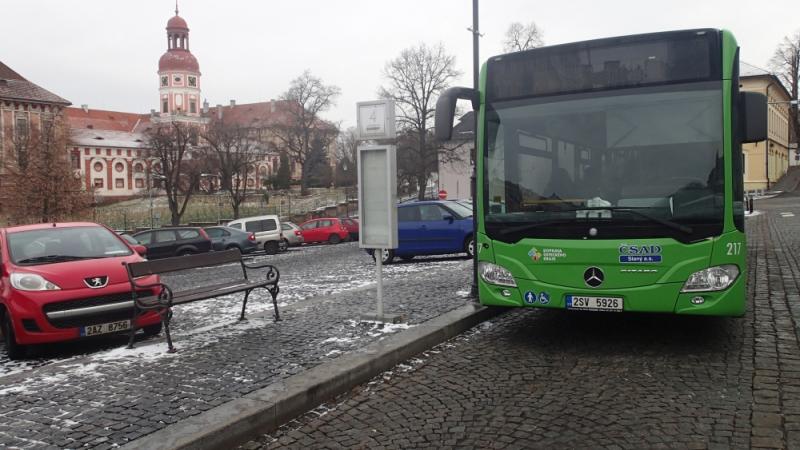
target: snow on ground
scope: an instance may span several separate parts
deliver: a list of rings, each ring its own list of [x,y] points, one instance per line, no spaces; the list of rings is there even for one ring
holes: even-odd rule
[[[270,295],[265,289],[251,292],[247,306],[247,321],[237,322],[241,310],[243,294],[234,294],[185,305],[175,308],[171,329],[174,342],[182,348],[199,348],[214,344],[222,339],[244,333],[251,329],[265,326],[265,321],[272,322],[273,307]],[[179,354],[169,354],[164,339],[139,341],[133,350],[124,347],[124,337],[104,342],[75,342],[69,351],[18,362],[5,360],[0,365],[0,379],[57,364],[58,381],[63,381],[65,377],[103,377],[102,365],[112,361],[116,364],[124,364],[146,359],[172,358]],[[281,275],[279,301],[279,310],[307,299],[325,298],[351,291],[355,292],[375,287],[375,267],[368,256],[354,262],[350,260],[342,261],[341,268],[335,267],[325,273],[319,273],[319,267],[292,268]],[[326,340],[321,343],[332,347],[326,356],[335,357],[365,333],[373,337],[391,334],[409,328],[408,324],[390,324],[350,321],[342,325],[340,336]],[[383,267],[384,282],[405,278],[434,276],[444,270],[454,270],[464,263],[464,259],[418,258],[410,263],[399,263]],[[215,282],[229,271],[240,270],[238,264],[211,270],[199,270],[173,280],[179,285],[192,286]],[[324,258],[330,246],[307,247],[293,255],[277,255],[279,259],[270,261],[281,268],[281,258],[300,255],[305,259]],[[39,376],[25,379],[11,387],[0,390],[0,397],[6,393],[34,391],[37,384],[48,380]],[[302,313],[307,309],[300,305],[295,312]],[[263,256],[254,258],[256,263],[268,257]],[[462,296],[469,291],[457,293]]]

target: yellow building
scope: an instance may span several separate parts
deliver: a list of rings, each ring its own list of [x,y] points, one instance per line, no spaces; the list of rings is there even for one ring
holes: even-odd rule
[[[790,94],[777,77],[767,71],[743,62],[740,65],[740,91],[762,92],[768,98],[768,139],[757,143],[743,144],[742,148],[744,155],[744,190],[750,190],[769,189],[786,173],[790,164],[789,159],[789,103],[791,99]],[[765,152],[768,147],[769,151]]]

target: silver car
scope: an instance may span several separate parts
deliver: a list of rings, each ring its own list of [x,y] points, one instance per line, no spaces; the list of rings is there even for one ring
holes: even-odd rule
[[[280,251],[285,251],[291,246],[298,246],[304,243],[304,239],[300,231],[300,227],[292,222],[281,222],[281,226],[283,237],[280,247]]]

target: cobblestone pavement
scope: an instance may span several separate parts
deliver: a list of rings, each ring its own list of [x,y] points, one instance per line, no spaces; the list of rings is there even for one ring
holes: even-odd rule
[[[800,448],[800,354],[797,325],[800,321],[800,197],[784,197],[758,202],[762,214],[747,219],[750,303],[745,318],[718,318],[596,313],[580,314],[529,309],[510,311],[438,347],[265,436],[244,445],[243,449],[270,448],[671,448]]]
[[[0,447],[112,448],[244,395],[392,333],[463,305],[468,291],[470,262],[461,258],[428,258],[385,268],[385,299],[387,312],[402,312],[408,316],[409,324],[383,328],[355,321],[359,314],[374,310],[373,261],[353,243],[305,248],[270,257],[281,270],[280,308],[284,322],[273,323],[267,292],[252,295],[248,307],[248,321],[236,322],[242,294],[175,308],[173,337],[179,352],[167,355],[163,339],[141,340],[134,350],[123,349],[124,337],[41,347],[36,358],[21,364],[0,361]],[[212,271],[196,271],[171,278],[172,283],[197,286],[225,276],[234,266]]]

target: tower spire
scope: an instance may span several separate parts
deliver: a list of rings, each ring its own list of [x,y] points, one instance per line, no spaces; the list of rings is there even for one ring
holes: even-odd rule
[[[178,0],[176,0],[175,5],[175,15],[177,16],[179,12],[178,7]]]

